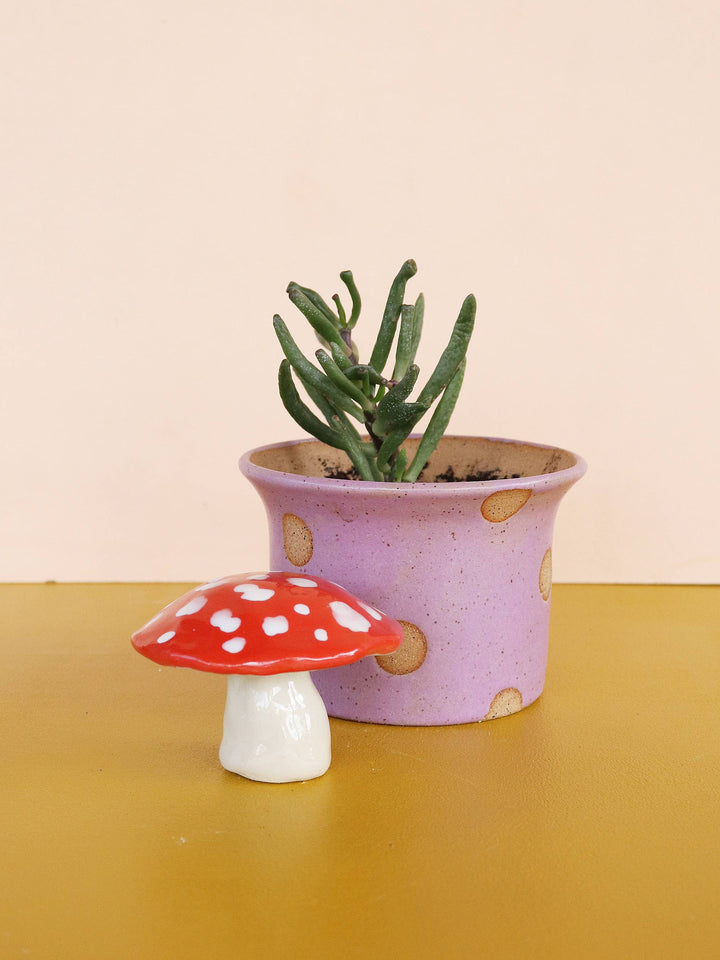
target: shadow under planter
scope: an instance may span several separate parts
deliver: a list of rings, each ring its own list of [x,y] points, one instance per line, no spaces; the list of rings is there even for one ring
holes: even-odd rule
[[[405,637],[398,652],[315,674],[314,678],[331,716],[370,722],[409,725],[453,724],[495,718],[515,712],[535,701],[543,690],[547,660],[552,576],[552,531],[561,496],[586,472],[585,462],[577,455],[558,448],[503,439],[444,437],[416,483],[383,483],[345,479],[352,467],[346,455],[315,440],[269,445],[246,453],[239,462],[242,471],[260,493],[268,515],[272,569],[293,569],[331,579],[403,623]],[[418,439],[408,440],[410,457]]]

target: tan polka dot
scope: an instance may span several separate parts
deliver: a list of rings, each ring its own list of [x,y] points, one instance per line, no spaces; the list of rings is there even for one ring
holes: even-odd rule
[[[516,688],[512,687],[503,689],[494,698],[487,713],[483,719],[487,720],[494,719],[512,714],[521,710],[523,705],[521,692]]]
[[[291,513],[285,513],[282,522],[284,549],[288,559],[294,566],[304,566],[309,562],[313,554],[313,538],[311,530],[302,519]]]
[[[549,599],[552,585],[552,555],[551,550],[549,547],[544,555],[540,566],[539,579],[539,587],[542,598],[546,601]]]
[[[425,659],[427,651],[427,640],[423,632],[414,624],[400,620],[403,630],[403,639],[399,648],[391,654],[377,656],[376,661],[383,670],[394,675],[404,675],[414,672],[421,666]]]
[[[484,518],[490,522],[496,523],[505,521],[519,511],[527,502],[531,495],[531,489],[513,489],[499,491],[486,498],[481,505],[481,512]]]

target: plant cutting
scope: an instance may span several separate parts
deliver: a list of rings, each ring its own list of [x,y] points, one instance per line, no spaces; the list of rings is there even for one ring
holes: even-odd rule
[[[362,302],[351,271],[339,274],[351,301],[347,308],[336,293],[332,306],[315,290],[291,282],[286,291],[321,341],[313,362],[303,354],[285,322],[275,314],[274,327],[284,355],[278,378],[281,400],[298,425],[317,439],[270,445],[244,454],[240,467],[263,498],[269,521],[271,566],[288,563],[307,573],[330,577],[403,623],[404,637],[399,650],[331,671],[315,680],[331,715],[351,719],[400,724],[443,724],[488,719],[513,713],[538,699],[544,684],[549,628],[552,528],[560,498],[585,471],[583,459],[558,447],[493,438],[449,436],[445,434],[463,382],[476,311],[475,297],[466,296],[443,351],[430,375],[422,380],[415,360],[426,314],[423,294],[406,303],[407,284],[418,268],[408,259],[394,278],[373,345],[365,362],[354,339]]]
[[[431,375],[414,401],[407,402],[420,374],[415,359],[422,332],[424,316],[424,296],[420,294],[414,304],[403,304],[407,281],[418,271],[414,260],[406,260],[393,281],[368,363],[362,363],[351,334],[360,316],[361,300],[351,270],[339,274],[349,293],[353,308],[347,313],[338,294],[333,295],[334,311],[316,291],[291,282],[286,292],[310,323],[325,348],[316,351],[317,368],[304,356],[279,314],[274,317],[275,330],[285,356],[279,371],[279,390],[285,407],[300,426],[326,444],[345,451],[352,462],[356,477],[368,481],[415,482],[447,427],[463,381],[467,351],[475,320],[476,302],[472,294],[465,297],[448,344]],[[403,443],[437,400],[436,408],[411,460]],[[324,422],[304,404],[293,382],[293,372],[324,417]],[[383,374],[398,330],[393,366],[388,378]],[[364,425],[367,435],[362,437],[350,418]]]

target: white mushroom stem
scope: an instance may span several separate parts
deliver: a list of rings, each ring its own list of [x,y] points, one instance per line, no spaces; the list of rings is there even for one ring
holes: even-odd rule
[[[308,672],[294,672],[271,676],[229,675],[222,741],[219,754],[221,764],[229,771],[254,780],[277,783],[312,779],[325,773],[331,761],[330,728],[325,706]]]

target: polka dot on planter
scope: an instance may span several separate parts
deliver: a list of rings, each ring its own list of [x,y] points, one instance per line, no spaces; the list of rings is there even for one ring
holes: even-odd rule
[[[552,555],[551,550],[549,547],[544,555],[540,566],[539,577],[539,587],[542,598],[546,601],[549,599],[552,586]]]
[[[393,653],[376,656],[376,661],[379,667],[388,673],[400,676],[415,672],[424,662],[428,647],[427,638],[419,627],[409,622],[401,620],[400,622],[403,628],[403,639],[399,648]]]
[[[494,719],[509,715],[522,709],[523,704],[521,692],[516,688],[510,687],[502,690],[494,697],[488,711],[483,719],[486,720]]]
[[[527,502],[532,494],[530,489],[512,489],[499,491],[486,498],[481,505],[481,512],[483,517],[490,522],[497,523],[507,520],[520,510]]]
[[[307,524],[299,517],[291,513],[284,513],[282,520],[283,541],[286,558],[295,566],[305,566],[313,556],[313,535]]]

